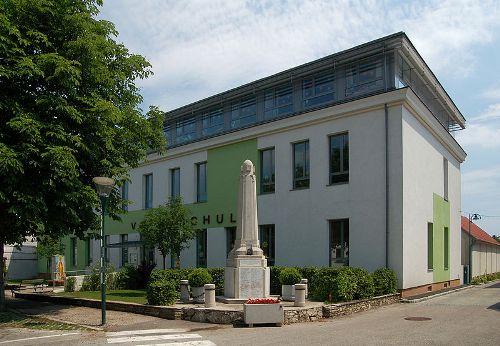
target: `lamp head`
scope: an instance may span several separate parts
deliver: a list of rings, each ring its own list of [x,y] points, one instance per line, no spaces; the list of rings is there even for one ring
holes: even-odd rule
[[[95,177],[92,179],[96,187],[99,196],[104,197],[108,197],[110,194],[115,184],[115,183],[114,179],[107,177]]]

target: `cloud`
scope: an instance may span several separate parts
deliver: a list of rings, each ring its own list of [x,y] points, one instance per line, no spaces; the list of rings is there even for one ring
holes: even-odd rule
[[[471,118],[466,129],[457,133],[456,137],[457,141],[465,147],[477,146],[483,148],[500,148],[500,103],[488,105],[486,110],[478,116]]]
[[[479,169],[471,170],[462,174],[462,193],[465,195],[494,195],[498,196],[498,192],[500,189],[500,165],[489,167]]]
[[[489,99],[500,100],[500,87],[491,87],[482,92],[480,95],[482,98]]]

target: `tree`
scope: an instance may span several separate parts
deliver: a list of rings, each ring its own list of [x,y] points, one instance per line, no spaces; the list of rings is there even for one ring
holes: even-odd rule
[[[63,243],[60,238],[43,237],[37,242],[37,246],[36,251],[38,256],[42,257],[47,259],[47,264],[49,264],[52,257],[53,256],[64,253],[65,247]]]
[[[492,237],[499,242],[500,242],[500,236],[496,235],[493,235]]]
[[[103,0],[1,0],[0,6],[0,259],[3,258],[4,244],[20,244],[27,236],[39,239],[44,237],[57,238],[72,233],[80,237],[88,230],[98,230],[99,222],[96,212],[99,207],[99,201],[91,180],[96,176],[113,176],[120,186],[127,178],[127,167],[135,167],[144,159],[149,150],[163,150],[165,142],[162,132],[163,114],[153,106],[144,117],[139,106],[143,99],[134,83],[137,78],[147,78],[152,72],[149,64],[142,56],[129,53],[128,49],[114,40],[118,33],[111,22],[95,19]],[[119,218],[121,199],[116,189],[109,198],[110,217]],[[0,310],[4,307],[3,277],[0,271]]]
[[[163,270],[166,266],[165,262],[167,254],[172,254],[178,261],[182,250],[188,247],[188,242],[196,236],[189,216],[189,210],[183,204],[181,197],[172,197],[166,204],[161,205],[157,208],[149,210],[146,214],[143,221],[139,225],[138,230],[147,246],[158,248],[163,257]]]

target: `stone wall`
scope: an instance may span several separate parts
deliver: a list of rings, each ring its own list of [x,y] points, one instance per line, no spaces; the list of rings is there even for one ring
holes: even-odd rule
[[[308,308],[309,307],[299,308],[285,308],[284,313],[284,324],[288,324],[306,322],[312,322],[317,321],[323,318],[323,308],[320,306],[314,307]]]
[[[370,299],[341,303],[327,305],[323,306],[323,318],[331,318],[341,316],[349,315],[353,313],[369,310],[373,308],[391,304],[396,303],[400,301],[400,295],[399,293],[393,294],[376,297]]]

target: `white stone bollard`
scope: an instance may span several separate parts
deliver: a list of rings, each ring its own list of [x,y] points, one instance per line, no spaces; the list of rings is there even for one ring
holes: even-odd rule
[[[301,307],[305,306],[305,299],[306,285],[304,284],[295,284],[295,297],[294,306]]]
[[[180,296],[181,301],[185,303],[189,302],[190,298],[190,296],[188,284],[188,280],[180,280],[180,288],[181,298]]]
[[[301,279],[300,284],[305,284],[305,299],[308,299],[308,279]]]
[[[204,285],[205,293],[205,307],[210,308],[210,307],[214,307],[216,306],[215,293],[215,284],[206,284]]]

